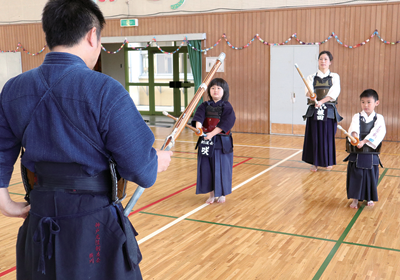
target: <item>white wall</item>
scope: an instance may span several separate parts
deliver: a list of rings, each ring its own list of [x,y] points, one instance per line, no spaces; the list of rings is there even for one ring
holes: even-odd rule
[[[21,73],[22,73],[21,59],[21,55],[20,51],[15,53],[0,53],[0,92],[4,85],[9,79],[14,77]]]
[[[195,13],[249,10],[299,7],[344,4],[354,4],[392,2],[399,2],[399,0],[379,0],[375,1],[343,0],[251,0],[186,0],[183,5],[176,10],[171,10],[171,5],[178,3],[180,0],[120,0],[100,2],[99,0],[93,0],[98,4],[106,18],[122,18],[158,15],[167,15]],[[42,10],[47,0],[0,0],[0,24],[9,24],[33,22],[40,22]]]
[[[111,54],[105,53],[103,50],[101,53],[101,57],[102,73],[106,74],[112,77],[118,81],[125,87],[125,67],[124,50],[121,50],[121,51],[115,54]],[[120,43],[116,44],[104,44],[104,47],[108,50],[116,51],[121,45]]]

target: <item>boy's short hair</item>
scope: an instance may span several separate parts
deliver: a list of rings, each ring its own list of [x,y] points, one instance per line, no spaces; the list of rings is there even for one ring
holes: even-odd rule
[[[318,59],[319,59],[321,55],[326,54],[329,58],[330,61],[334,60],[333,59],[333,55],[328,51],[321,51],[319,54]]]
[[[42,15],[42,27],[45,34],[47,44],[50,50],[57,46],[64,46],[71,47],[78,43],[94,26],[97,30],[97,38],[100,39],[101,31],[105,23],[105,20],[103,15],[97,4],[92,0],[49,0],[44,7]]]
[[[220,78],[214,78],[210,83],[207,89],[208,96],[210,100],[213,100],[210,93],[210,88],[215,85],[219,86],[223,89],[224,93],[222,98],[220,99],[227,102],[229,98],[229,88],[228,84],[224,79]]]
[[[364,97],[369,98],[369,97],[373,97],[375,101],[375,102],[379,100],[379,98],[378,94],[375,90],[371,89],[367,89],[363,91],[360,96],[360,99]]]

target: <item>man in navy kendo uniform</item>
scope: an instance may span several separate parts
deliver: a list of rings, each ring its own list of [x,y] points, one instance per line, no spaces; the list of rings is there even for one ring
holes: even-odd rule
[[[0,210],[5,216],[26,218],[18,233],[17,248],[17,280],[66,279],[94,279],[98,280],[123,279],[142,279],[139,267],[141,256],[135,237],[136,233],[129,220],[123,215],[121,204],[112,200],[112,176],[109,168],[115,166],[120,176],[145,188],[153,185],[159,172],[166,170],[170,162],[172,153],[168,151],[157,151],[153,148],[154,136],[143,120],[128,93],[121,84],[108,76],[92,70],[96,63],[101,50],[100,34],[105,22],[103,15],[93,0],[49,0],[43,10],[42,21],[47,43],[50,50],[41,66],[13,78],[6,83],[0,95]],[[8,189],[13,167],[22,149],[21,170],[35,173],[33,190],[28,188],[27,202],[15,202],[10,198]]]

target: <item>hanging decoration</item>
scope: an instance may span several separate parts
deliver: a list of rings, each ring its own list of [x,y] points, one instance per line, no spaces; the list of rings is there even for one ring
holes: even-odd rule
[[[175,4],[170,6],[172,8],[170,9],[176,10],[177,9],[184,4],[185,0],[180,0],[179,2]]]
[[[115,51],[108,51],[102,44],[101,46],[102,50],[109,54],[115,54],[122,50],[125,45],[125,44],[129,44],[129,43],[127,39],[125,39],[123,43],[120,47],[120,48]],[[150,46],[150,43],[147,43],[146,47],[127,47],[132,49],[135,50],[139,50],[139,51],[146,48]]]
[[[254,41],[254,39],[258,37],[258,34],[256,34],[248,44],[242,47],[235,47],[231,44],[230,43],[227,38],[226,34],[224,33],[222,36],[225,40],[229,47],[233,48],[231,49],[240,50],[246,48]]]
[[[256,34],[255,37],[256,38],[261,42],[266,45],[273,46],[284,45],[288,43],[292,40],[292,38],[296,37],[296,33],[292,34],[290,38],[288,38],[285,42],[281,43],[269,43],[263,40],[259,35],[260,34]],[[254,41],[254,38],[253,39]]]
[[[157,43],[156,39],[157,38],[153,37],[153,43],[154,41],[157,47],[162,53],[169,54],[173,54],[179,51],[184,44],[186,41],[186,43],[188,42],[187,37],[185,37],[180,46],[174,51],[170,53],[163,50],[162,49]]]
[[[15,50],[10,50],[6,51],[0,50],[0,53],[17,52],[18,52],[19,49],[22,49],[22,51],[29,55],[34,56],[36,56],[40,54],[46,49],[47,45],[44,45],[44,46],[39,52],[35,53],[31,53],[24,48],[23,48],[22,44],[18,42],[17,47]]]
[[[304,45],[321,45],[327,42],[333,38],[341,45],[347,48],[352,49],[362,46],[371,41],[368,39],[358,44],[351,46],[352,45],[347,45],[340,41],[337,35],[333,31],[324,41],[318,42],[305,42],[301,40],[297,37],[297,33],[293,33],[286,41],[279,43],[269,43],[263,39],[257,34],[245,45],[241,47],[236,47],[229,42],[225,33],[222,34],[222,39],[223,37],[229,47],[235,50],[242,50],[248,48],[256,38],[265,45],[272,46],[276,46],[288,44],[294,37],[298,43]],[[181,45],[178,49],[171,53],[163,51],[161,47],[156,44],[159,50],[164,53],[171,54],[177,52],[182,46],[185,41],[189,47],[190,47],[196,51],[201,52],[206,52],[212,49],[217,46],[221,42],[221,38],[211,47],[204,49],[198,49],[191,45],[186,36]],[[369,38],[373,38],[375,35],[379,38],[382,43],[394,45],[400,43],[400,40],[393,42],[387,41],[382,38],[379,34],[377,30],[375,30]],[[155,37],[152,38],[153,42],[157,42]],[[113,52],[107,52],[110,53],[115,53]]]
[[[294,34],[296,38],[296,39],[300,44],[307,45],[318,45],[326,43],[326,42],[332,38],[333,38],[340,44],[347,48],[352,49],[362,46],[371,41],[369,40],[371,39],[367,39],[360,43],[352,46],[351,45],[347,45],[340,41],[337,35],[333,32],[332,32],[330,36],[328,38],[321,42],[309,43],[303,42],[297,38],[296,34]],[[400,41],[392,42],[384,40],[379,34],[377,30],[376,29],[370,37],[370,38],[374,38],[372,37],[377,36],[380,40],[382,42],[386,44],[389,44],[394,45],[400,43]]]
[[[229,47],[235,50],[242,50],[248,48],[252,44],[255,39],[257,39],[265,45],[272,46],[276,46],[288,44],[294,37],[298,43],[304,45],[321,45],[328,42],[330,39],[334,38],[335,41],[341,45],[347,48],[352,49],[363,46],[368,43],[369,43],[371,38],[377,36],[382,43],[390,45],[395,45],[400,43],[400,40],[393,42],[387,41],[382,38],[376,29],[369,38],[358,44],[354,45],[348,45],[339,40],[339,37],[333,32],[324,40],[320,42],[305,42],[301,40],[297,37],[297,33],[293,33],[286,41],[279,43],[269,43],[263,39],[257,34],[245,45],[241,47],[235,47],[229,42],[225,33],[224,32],[219,40],[212,46],[208,48],[202,49],[198,49],[191,45],[186,36],[181,44],[175,51],[170,53],[163,50],[157,43],[156,37],[153,37],[152,41],[156,44],[157,48],[162,52],[168,54],[173,54],[179,51],[184,44],[185,43],[190,47],[196,51],[201,52],[206,52],[214,48],[221,42],[222,38],[225,40]],[[21,43],[18,43],[16,50],[10,50],[6,51],[0,50],[0,53],[11,52],[16,52],[20,49],[29,55],[34,56],[41,54],[47,46],[46,44],[39,52],[35,53],[31,53],[22,47]],[[108,51],[103,45],[101,46],[102,50],[109,54],[115,54],[122,50],[125,45],[130,43],[125,39],[120,48],[115,51]],[[128,47],[134,50],[141,50],[145,49],[151,45],[149,41],[146,46],[138,48],[136,47]]]
[[[205,50],[195,48],[195,47],[191,45],[189,41],[187,39],[187,45],[189,46],[196,51],[201,52],[206,52],[212,49],[220,43],[221,39],[221,37],[212,47],[204,49]]]
[[[139,51],[143,49],[145,49],[150,46],[150,42],[148,42],[146,46],[147,47],[127,47],[132,49],[135,50],[139,50]],[[126,42],[128,43],[127,39]]]
[[[115,54],[122,50],[122,49],[127,42],[126,38],[123,43],[120,47],[120,48],[115,51],[112,52],[107,50],[106,49],[102,44],[101,46],[102,50],[109,54]]]

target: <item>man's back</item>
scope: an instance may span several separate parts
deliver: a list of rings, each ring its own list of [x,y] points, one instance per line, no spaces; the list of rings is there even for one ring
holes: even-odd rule
[[[135,176],[132,171],[142,169],[131,157],[131,163],[126,158],[126,153],[130,153],[134,157],[140,155],[143,145],[151,146],[154,141],[154,136],[145,124],[125,89],[115,80],[103,74],[90,70],[79,57],[64,53],[49,53],[40,67],[27,72],[9,81],[4,88],[1,98],[4,116],[12,130],[15,142],[21,141],[22,146],[27,150],[21,161],[29,170],[35,171],[34,163],[43,161],[50,162],[74,162],[82,165],[85,171],[90,175],[94,175],[108,168],[108,160],[104,153],[114,158],[123,174],[127,179],[134,180]],[[148,186],[154,184],[156,168],[156,161],[152,161],[154,180],[138,182]],[[137,139],[137,127],[141,127],[141,139]],[[123,152],[120,147],[126,147]],[[133,141],[138,142],[134,147]]]

